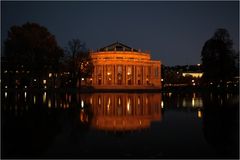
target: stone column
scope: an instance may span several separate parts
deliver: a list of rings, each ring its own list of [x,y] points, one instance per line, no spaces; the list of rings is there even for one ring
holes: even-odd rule
[[[105,76],[104,74],[105,74],[104,68],[105,69],[104,65],[102,65],[102,82],[101,82],[103,86],[105,83],[105,78],[104,80]]]
[[[143,65],[143,74],[142,72],[143,78],[143,83],[142,81],[143,85],[145,85],[146,79],[146,67],[147,66]]]
[[[115,85],[115,65],[112,65],[111,69],[112,67],[112,85]]]
[[[132,68],[133,68],[133,85],[137,84],[135,83],[136,81],[136,66],[134,64]]]
[[[125,85],[126,85],[126,74],[125,69],[126,71],[126,65],[122,65],[122,84]]]

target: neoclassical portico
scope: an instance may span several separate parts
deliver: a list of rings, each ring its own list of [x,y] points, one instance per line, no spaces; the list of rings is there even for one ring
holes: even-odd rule
[[[133,89],[145,89],[152,88],[161,89],[161,68],[160,61],[156,61],[152,60],[149,53],[145,53],[135,49],[129,47],[121,43],[117,42],[106,47],[102,48],[98,51],[91,53],[91,57],[93,62],[94,67],[94,71],[91,80],[91,84],[94,88],[99,89],[103,88],[108,89],[128,89],[126,88]]]

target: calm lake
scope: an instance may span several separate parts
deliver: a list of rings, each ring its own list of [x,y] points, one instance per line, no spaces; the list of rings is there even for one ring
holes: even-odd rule
[[[1,145],[1,153],[2,158],[239,158],[239,94],[229,93],[196,93],[192,92],[186,93],[102,93],[87,94],[54,92],[41,92],[15,91],[7,92],[1,91]]]

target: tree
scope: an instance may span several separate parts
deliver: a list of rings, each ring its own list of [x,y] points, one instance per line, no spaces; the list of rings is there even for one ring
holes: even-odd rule
[[[8,61],[12,66],[14,70],[21,66],[28,70],[33,74],[37,76],[40,76],[46,73],[46,69],[50,69],[56,71],[59,62],[59,58],[63,55],[63,51],[58,45],[54,35],[53,35],[44,27],[36,23],[27,23],[20,26],[13,26],[11,27],[6,40],[4,43],[5,45],[5,56],[7,57]]]
[[[81,79],[83,78],[87,78],[91,76],[93,71],[93,66],[92,61],[90,56],[90,52],[85,48],[85,44],[83,43],[78,39],[72,39],[72,40],[68,42],[68,47],[66,48],[66,52],[68,56],[68,62],[69,68],[71,72],[72,77],[72,87],[76,87],[77,86],[77,82],[79,79],[79,86],[81,86]]]
[[[202,59],[203,80],[205,82],[217,82],[217,83],[221,82],[225,82],[232,79],[234,77],[235,69],[236,71],[235,58],[234,51],[232,47],[233,43],[227,30],[225,29],[218,29],[215,33],[211,39],[207,40],[202,49],[201,55]]]

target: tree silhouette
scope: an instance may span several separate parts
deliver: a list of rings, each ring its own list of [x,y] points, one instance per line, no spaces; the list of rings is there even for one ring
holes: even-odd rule
[[[72,87],[76,87],[77,86],[77,82],[79,79],[79,88],[81,85],[81,79],[84,78],[90,77],[93,71],[93,66],[90,55],[89,51],[86,50],[85,45],[86,44],[82,43],[79,39],[72,39],[72,40],[68,42],[68,47],[66,48],[66,52],[68,55],[68,60],[67,60],[69,68],[71,72],[72,78]]]
[[[46,73],[46,69],[56,70],[59,62],[59,58],[63,55],[63,50],[59,47],[55,38],[46,28],[36,23],[27,23],[20,26],[12,26],[8,32],[8,36],[5,42],[4,41],[5,47],[5,56],[7,57],[8,63],[12,65],[12,69],[16,69],[20,67],[24,67],[25,69],[30,71],[33,75],[40,76],[45,73]]]
[[[232,47],[233,43],[227,30],[225,29],[218,29],[215,33],[212,38],[207,41],[204,45],[202,49],[201,55],[202,59],[202,69],[204,73],[203,76],[203,81],[206,82],[217,82],[217,83],[221,82],[225,82],[232,79],[234,75],[236,69],[235,62],[235,58],[234,51]]]

